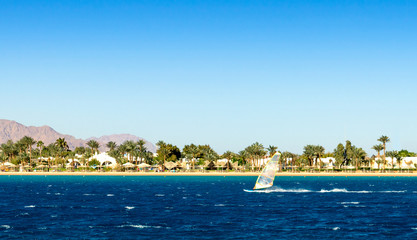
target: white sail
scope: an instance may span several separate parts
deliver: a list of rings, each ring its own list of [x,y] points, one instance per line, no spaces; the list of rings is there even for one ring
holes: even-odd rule
[[[273,182],[275,177],[275,174],[278,168],[278,160],[279,162],[280,153],[277,153],[273,155],[273,156],[266,164],[258,178],[255,185],[254,190],[259,189],[264,189],[273,186]]]

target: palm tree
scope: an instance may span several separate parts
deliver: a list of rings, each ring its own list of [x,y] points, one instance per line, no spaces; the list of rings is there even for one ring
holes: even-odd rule
[[[296,164],[297,158],[297,154],[286,151],[287,152],[283,152],[282,155],[283,157],[284,155],[286,160],[291,159],[291,171],[294,172],[295,170],[294,171],[294,167]]]
[[[400,170],[401,172],[401,162],[403,159],[403,155],[402,157],[400,153],[399,155],[397,151],[396,158],[397,162]]]
[[[140,155],[141,163],[143,161],[147,151],[147,149],[145,145],[147,143],[143,140],[141,139],[136,143],[139,153],[139,157]]]
[[[394,168],[394,158],[396,158],[398,154],[397,151],[387,151],[386,154],[388,157],[391,157],[391,160],[392,168]]]
[[[69,159],[73,160],[71,162],[71,171],[74,171],[75,165],[75,152],[71,151],[68,153],[68,159]]]
[[[91,156],[92,158],[92,155],[90,151],[85,151],[82,155],[82,159],[84,166],[84,171],[86,171],[89,167],[89,162],[88,160]]]
[[[27,152],[29,152],[29,166],[33,165],[32,164],[31,159],[32,161],[32,146],[37,142],[34,139],[28,136],[24,136],[20,141],[25,147]]]
[[[65,139],[66,138],[58,138],[55,143],[55,147],[56,146],[58,151],[57,152],[61,158],[63,157],[64,153],[68,151],[69,149],[69,147]],[[56,159],[56,164],[58,165],[57,161]]]
[[[316,164],[320,165],[319,166],[319,171],[321,168],[321,156],[325,154],[325,150],[324,147],[323,147],[319,145],[313,147],[314,153],[314,155],[316,159]]]
[[[303,152],[304,156],[308,159],[310,167],[312,167],[314,163],[314,159],[316,155],[315,146],[313,145],[306,145]]]
[[[8,157],[4,152],[0,152],[0,159],[3,165],[4,165],[5,161],[7,161]]]
[[[375,145],[371,148],[374,149],[377,153],[377,157],[379,160],[380,156],[380,150],[381,152],[384,148],[382,144],[379,144]]]
[[[18,150],[16,146],[13,142],[12,140],[8,140],[6,143],[2,144],[1,145],[0,149],[2,150],[4,154],[8,157],[8,161],[12,161],[14,158],[14,157],[18,155]]]
[[[98,149],[100,146],[100,144],[95,140],[89,140],[86,144],[96,153],[94,154],[98,154]]]
[[[253,171],[255,167],[256,168],[260,169],[260,159],[261,159],[265,156],[267,152],[264,149],[263,145],[257,142],[254,143],[246,148],[245,150],[252,161],[252,169]]]
[[[191,145],[185,145],[183,149],[183,151],[184,155],[189,157],[191,159],[192,165],[192,169],[195,169],[195,162],[200,153],[200,149],[194,144],[189,144]]]
[[[382,135],[379,139],[376,140],[379,141],[383,144],[383,155],[384,169],[385,167],[386,161],[385,157],[386,159],[386,143],[389,142],[390,142],[390,138],[387,136]]]
[[[158,147],[157,154],[158,152],[158,157],[163,158],[160,160],[163,160],[163,168],[165,171],[165,163],[168,156],[171,152],[167,144],[161,140],[156,143],[156,144]]]
[[[276,146],[269,145],[268,148],[265,149],[269,152],[269,156],[272,157],[277,151],[278,147]]]
[[[357,148],[353,146],[352,149],[353,158],[355,159],[355,167],[357,171],[358,169],[359,161],[364,160],[366,156],[366,152],[361,148]]]
[[[69,148],[69,147],[65,139],[66,138],[58,138],[55,143],[55,145],[59,148],[57,149],[64,150],[68,150]]]
[[[336,148],[333,152],[335,159],[336,163],[335,163],[340,169],[342,166],[345,161],[345,148],[343,144],[341,143],[339,143]]]
[[[246,150],[242,150],[238,152],[238,156],[241,160],[242,161],[241,163],[244,167],[245,170],[245,165],[247,164],[247,160],[249,157],[249,156]]]
[[[201,146],[200,144],[202,155],[203,155],[203,159],[210,162],[209,167],[210,168],[214,166],[215,165],[214,162],[215,161],[219,159],[219,155],[208,145],[205,145]]]
[[[124,149],[128,155],[128,160],[129,162],[133,162],[133,158],[134,152],[136,148],[136,143],[134,141],[130,140],[123,142],[124,148]]]
[[[75,153],[79,155],[81,155],[85,153],[86,152],[86,148],[81,146],[82,147],[76,147],[74,150]]]
[[[39,153],[41,159],[42,157],[42,153],[44,146],[44,144],[41,140],[37,142],[37,146],[39,149]]]
[[[110,151],[114,151],[117,147],[117,144],[115,142],[111,141],[109,141],[106,145],[106,147],[108,147]]]
[[[222,157],[227,159],[227,165],[226,163],[227,170],[229,170],[230,162],[231,158],[232,160],[235,155],[236,154],[230,151],[226,151],[222,156]]]
[[[381,144],[377,144],[379,145],[375,145],[371,148],[374,149],[377,153],[377,157],[380,158],[380,150],[381,152],[384,148],[385,147]]]
[[[59,151],[57,145],[55,143],[51,143],[42,150],[46,153],[44,155],[48,157],[48,161],[47,159],[48,165],[48,173],[50,169],[50,162],[52,157],[57,158]]]
[[[347,140],[345,146],[345,160],[347,164],[350,162],[354,161],[353,150],[355,147],[356,146],[352,145],[351,141]]]
[[[121,154],[124,159],[126,159],[125,156],[127,156],[127,147],[125,143],[127,142],[125,142],[123,143],[117,147],[117,151]],[[129,160],[128,158],[127,160]]]

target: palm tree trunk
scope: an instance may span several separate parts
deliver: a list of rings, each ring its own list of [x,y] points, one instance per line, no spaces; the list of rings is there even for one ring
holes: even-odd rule
[[[385,171],[386,165],[386,150],[385,141],[383,144],[383,152],[384,150],[383,155],[383,167]]]
[[[319,172],[321,169],[321,161],[320,154],[318,158],[319,160],[318,164],[319,166]]]
[[[163,171],[165,171],[165,165],[166,161],[165,163],[166,159],[166,157],[164,154],[163,163]]]
[[[358,158],[356,158],[355,161],[355,166],[357,172],[358,170]]]
[[[29,169],[31,167],[32,163],[32,148],[33,147],[29,146],[29,159],[30,157],[29,162]]]

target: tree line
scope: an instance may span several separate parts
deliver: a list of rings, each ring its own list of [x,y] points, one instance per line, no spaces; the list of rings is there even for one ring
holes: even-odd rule
[[[181,149],[174,145],[160,141],[156,143],[157,151],[155,155],[146,148],[144,140],[134,141],[129,140],[119,145],[111,141],[104,145],[109,149],[107,153],[120,164],[129,163],[137,163],[158,164],[163,166],[168,162],[174,162],[185,159],[190,163],[191,169],[195,169],[197,165],[213,166],[218,159],[227,159],[226,169],[232,169],[231,163],[237,163],[251,170],[258,170],[262,168],[266,158],[271,156],[279,150],[277,146],[270,145],[265,148],[261,143],[256,142],[236,153],[227,151],[220,155],[209,145],[200,145],[192,144],[186,145]],[[322,169],[324,165],[321,158],[333,157],[336,168],[342,168],[348,166],[352,166],[358,169],[362,167],[371,167],[374,162],[385,169],[388,163],[385,157],[392,157],[391,166],[394,166],[394,157],[399,165],[405,157],[416,156],[416,154],[407,150],[395,151],[386,151],[387,144],[391,139],[386,136],[382,136],[376,140],[381,143],[371,147],[377,154],[369,157],[365,150],[354,145],[348,139],[344,144],[340,142],[333,151],[327,153],[322,145],[305,145],[302,155],[283,150],[280,159],[282,168],[309,168]],[[86,146],[77,147],[71,151],[65,138],[59,138],[53,143],[46,145],[41,141],[37,141],[30,137],[25,136],[16,142],[10,140],[0,145],[0,159],[3,163],[7,161],[15,164],[32,168],[40,164],[60,166],[64,167],[67,162],[75,163],[69,160],[78,157],[82,164],[88,167],[99,163],[94,160],[89,160],[95,154],[99,153],[100,143],[94,140],[87,141]]]

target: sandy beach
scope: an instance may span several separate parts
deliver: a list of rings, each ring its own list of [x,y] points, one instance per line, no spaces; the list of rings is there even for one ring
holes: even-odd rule
[[[260,174],[257,172],[210,172],[206,173],[200,172],[0,172],[0,176],[3,175],[22,175],[28,176],[32,175],[59,176],[226,176],[257,176]],[[417,173],[381,173],[343,172],[333,173],[329,172],[323,173],[308,173],[305,172],[301,173],[277,173],[276,175],[277,177],[282,176],[323,176],[348,177],[361,177],[365,176],[386,177],[417,177]]]

